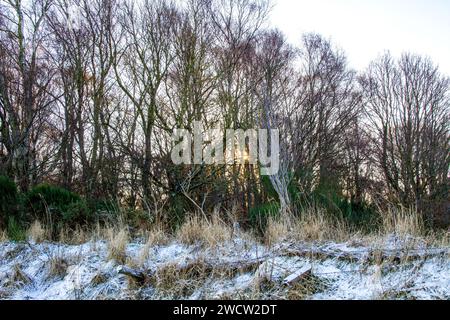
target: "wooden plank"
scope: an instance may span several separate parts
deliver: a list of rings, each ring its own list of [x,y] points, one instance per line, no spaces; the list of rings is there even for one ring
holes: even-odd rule
[[[282,285],[292,285],[303,279],[311,274],[311,270],[312,270],[311,266],[304,266],[304,267],[298,270],[294,273],[285,278],[282,283],[284,284]]]

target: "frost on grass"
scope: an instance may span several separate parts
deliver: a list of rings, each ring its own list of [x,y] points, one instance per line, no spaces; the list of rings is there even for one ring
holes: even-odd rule
[[[370,247],[348,243],[290,243],[284,242],[268,247],[247,239],[236,238],[214,246],[190,245],[173,242],[162,245],[133,242],[128,243],[124,249],[125,258],[120,261],[109,257],[110,243],[101,241],[91,242],[80,245],[68,245],[48,243],[0,243],[0,299],[232,299],[240,298],[251,299],[446,299],[450,299],[450,265],[448,249],[430,249],[419,243],[412,247],[395,238],[390,238],[384,243]],[[137,283],[119,271],[123,264],[144,274],[144,281]],[[292,285],[284,285],[282,280],[303,268],[310,269],[310,273]]]

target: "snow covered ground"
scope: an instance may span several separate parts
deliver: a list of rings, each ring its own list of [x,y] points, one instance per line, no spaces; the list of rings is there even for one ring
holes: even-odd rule
[[[102,241],[90,242],[81,245],[16,243],[7,242],[0,245],[0,299],[223,299],[238,298],[275,299],[297,298],[310,299],[450,299],[450,250],[446,248],[437,250],[418,246],[407,250],[400,240],[392,237],[384,243],[382,249],[346,243],[280,243],[269,248],[249,240],[237,239],[213,248],[206,248],[200,245],[188,246],[175,242],[162,246],[147,247],[138,241],[128,244],[126,251],[127,257],[126,265],[149,274],[149,278],[158,278],[139,285],[132,282],[128,276],[121,273],[122,265],[108,258],[108,244]],[[169,266],[180,269],[200,260],[204,265],[235,266],[244,261],[254,262],[253,267],[243,268],[238,272],[212,272],[211,268],[200,269],[203,275],[193,273],[198,281],[191,283],[181,276],[174,279],[185,282],[186,287],[191,286],[190,290],[172,291],[166,282],[163,286],[160,271]],[[308,277],[291,286],[283,285],[283,279],[301,269],[310,267],[311,271]]]

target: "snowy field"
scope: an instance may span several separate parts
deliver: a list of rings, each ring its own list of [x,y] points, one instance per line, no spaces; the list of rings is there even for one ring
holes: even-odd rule
[[[448,248],[433,249],[418,245],[412,248],[391,236],[381,248],[364,246],[356,243],[280,243],[269,248],[250,240],[237,239],[213,248],[196,245],[189,246],[174,242],[161,246],[148,247],[138,241],[128,244],[126,250],[126,260],[120,263],[108,257],[108,244],[102,241],[90,242],[80,245],[69,245],[50,243],[0,243],[0,299],[224,299],[443,299],[450,299],[450,264]]]

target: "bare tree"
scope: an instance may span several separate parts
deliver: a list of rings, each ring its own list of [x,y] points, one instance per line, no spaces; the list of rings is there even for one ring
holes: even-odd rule
[[[152,191],[152,170],[154,131],[155,124],[158,118],[158,95],[161,90],[170,66],[174,59],[173,40],[178,22],[178,13],[174,5],[165,1],[145,1],[141,4],[126,2],[122,8],[121,25],[123,37],[116,44],[116,49],[114,67],[118,85],[133,106],[135,115],[144,139],[143,144],[142,160],[140,164],[144,206],[148,206]]]
[[[305,144],[304,152],[305,156],[303,165],[309,172],[305,174],[320,187],[329,188],[338,188],[340,159],[344,148],[344,138],[347,129],[355,120],[360,108],[360,99],[355,90],[355,72],[348,69],[345,55],[340,50],[333,47],[331,43],[320,36],[315,34],[304,35],[301,56],[302,65],[300,83],[303,96],[301,100],[302,112],[300,127],[308,134],[301,139]]]
[[[376,152],[375,157],[376,163],[383,176],[388,193],[393,196],[392,200],[407,206],[418,206],[420,201],[432,196],[440,195],[445,197],[442,193],[444,189],[448,188],[448,177],[450,160],[449,149],[449,117],[450,111],[449,96],[450,82],[448,78],[441,75],[438,70],[428,59],[413,55],[405,54],[396,62],[388,53],[378,60],[373,62],[361,80],[361,84],[364,92],[367,118],[368,122],[368,132],[372,137]]]
[[[46,157],[37,151],[37,144],[41,127],[45,121],[44,111],[52,101],[48,94],[53,71],[48,64],[48,53],[45,46],[46,34],[45,28],[46,22],[46,15],[52,4],[51,0],[40,0],[25,4],[18,0],[8,0],[2,5],[1,18],[1,48],[2,54],[0,81],[2,129],[5,135],[3,141],[8,152],[7,167],[17,179],[22,190],[26,190],[37,178],[37,170],[39,166],[39,159]]]
[[[264,78],[260,87],[260,93],[262,108],[260,121],[263,127],[269,130],[277,129],[281,133],[280,142],[280,167],[278,173],[269,176],[271,183],[278,195],[281,212],[284,213],[292,209],[290,196],[288,191],[288,187],[293,177],[292,173],[296,164],[295,160],[292,156],[292,149],[289,147],[291,142],[288,129],[290,129],[288,125],[291,108],[288,102],[293,102],[288,98],[293,93],[292,89],[292,85],[289,80],[292,72],[291,63],[294,57],[294,52],[291,47],[287,44],[283,36],[277,30],[264,35],[261,45],[259,63]],[[268,150],[272,150],[272,137],[270,137]]]

